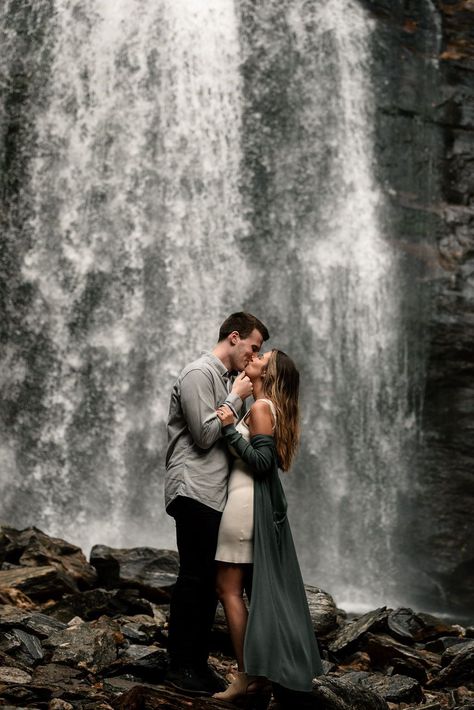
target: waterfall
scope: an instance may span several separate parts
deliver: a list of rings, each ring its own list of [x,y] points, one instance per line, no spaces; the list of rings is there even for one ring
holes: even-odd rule
[[[41,373],[41,408],[28,458],[16,472],[10,471],[3,518],[23,525],[29,522],[88,545],[99,540],[112,544],[163,543],[158,537],[163,518],[161,474],[169,391],[174,378],[188,359],[215,341],[219,322],[240,304],[247,287],[247,270],[236,241],[246,228],[240,201],[241,78],[239,72],[239,43],[233,2],[226,0],[208,0],[204,3],[86,0],[57,0],[45,22],[50,41],[50,62],[40,97],[32,96],[30,110],[34,116],[34,131],[29,144],[29,222],[23,227],[32,235],[17,276],[34,291],[27,317],[29,333],[47,340],[46,364]],[[32,354],[18,348],[15,367],[25,375]],[[17,421],[9,438],[14,447],[22,423]],[[11,1],[2,12],[10,22],[16,5]]]
[[[293,354],[302,372],[303,439],[297,466],[286,482],[298,548],[306,579],[333,592],[340,604],[359,605],[398,598],[400,522],[399,501],[409,486],[407,461],[417,422],[408,404],[407,350],[400,311],[399,264],[390,242],[384,200],[374,174],[374,101],[371,83],[370,44],[373,23],[356,0],[313,1],[189,0],[37,0],[33,15],[9,0],[0,11],[0,26],[6,49],[0,61],[6,92],[16,99],[6,103],[0,130],[9,151],[11,180],[5,193],[4,210],[13,265],[8,279],[7,344],[3,357],[2,395],[6,405],[1,426],[2,482],[7,490],[0,513],[3,521],[19,526],[33,524],[87,546],[94,544],[174,546],[172,527],[163,510],[162,485],[166,417],[171,386],[182,365],[215,342],[218,325],[228,313],[245,307],[269,325],[273,344]]]
[[[286,479],[306,579],[326,586],[346,608],[403,598],[400,549],[403,526],[399,502],[409,487],[407,460],[417,424],[408,403],[408,353],[400,311],[400,280],[398,259],[390,243],[383,196],[374,176],[374,96],[371,84],[370,43],[374,24],[357,1],[286,3],[273,1],[254,10],[251,3],[245,3],[247,96],[251,97],[247,115],[249,159],[258,164],[260,180],[248,198],[254,209],[253,218],[265,240],[265,250],[258,266],[267,273],[262,291],[272,295],[267,307],[279,326],[277,339],[296,356],[303,372],[303,442],[297,470]]]

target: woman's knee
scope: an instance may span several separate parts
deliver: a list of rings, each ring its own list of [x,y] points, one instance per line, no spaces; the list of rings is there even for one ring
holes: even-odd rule
[[[216,583],[216,593],[219,600],[223,603],[226,599],[237,598],[243,598],[244,589],[243,584],[243,579],[241,579],[235,574],[226,574],[224,570],[220,573],[218,573]]]

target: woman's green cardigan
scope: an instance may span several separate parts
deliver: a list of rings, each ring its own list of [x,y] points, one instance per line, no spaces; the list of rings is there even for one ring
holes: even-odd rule
[[[225,440],[254,473],[254,553],[252,589],[247,627],[244,645],[244,662],[246,672],[252,675],[264,676],[286,688],[298,691],[311,691],[313,677],[323,673],[320,657],[311,620],[303,582],[286,513],[287,503],[278,472],[278,461],[274,438],[268,435],[255,435],[247,442],[231,424],[222,429]]]

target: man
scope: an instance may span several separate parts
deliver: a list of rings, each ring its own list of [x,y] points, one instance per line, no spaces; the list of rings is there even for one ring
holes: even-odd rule
[[[228,317],[220,327],[218,343],[211,352],[206,353],[183,369],[174,386],[171,397],[168,424],[168,447],[166,457],[165,499],[167,512],[175,518],[178,551],[180,556],[180,570],[171,601],[168,646],[170,665],[166,680],[183,691],[204,694],[212,694],[226,687],[224,680],[210,669],[207,662],[209,651],[209,638],[216,610],[215,575],[215,556],[220,519],[226,502],[230,455],[221,436],[221,425],[216,414],[217,407],[226,402],[238,417],[244,399],[252,393],[252,385],[243,370],[269,337],[268,329],[253,315],[243,312],[238,312]],[[235,369],[241,372],[231,384],[230,375]]]

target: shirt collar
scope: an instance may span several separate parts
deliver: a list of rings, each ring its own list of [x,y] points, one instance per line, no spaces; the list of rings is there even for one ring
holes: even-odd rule
[[[230,373],[220,359],[216,356],[210,351],[205,351],[201,354],[208,357],[209,361],[211,362],[222,377],[229,377]]]

